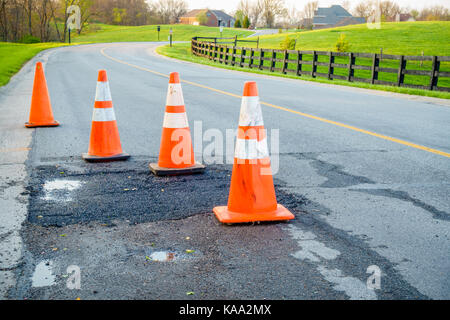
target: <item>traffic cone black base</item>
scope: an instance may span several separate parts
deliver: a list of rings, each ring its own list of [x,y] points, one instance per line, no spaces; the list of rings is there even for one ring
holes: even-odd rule
[[[108,157],[103,157],[92,155],[87,154],[89,153],[83,153],[82,156],[83,159],[88,162],[102,162],[117,161],[126,160],[131,157],[130,156],[129,154],[123,153],[115,155]]]
[[[167,168],[161,167],[156,163],[150,163],[149,166],[150,169],[155,175],[160,176],[180,175],[191,174],[203,173],[205,170],[206,166],[202,164],[198,163],[190,167],[184,168]]]

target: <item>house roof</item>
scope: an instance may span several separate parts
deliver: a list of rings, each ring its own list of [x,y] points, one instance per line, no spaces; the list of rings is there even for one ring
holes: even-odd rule
[[[235,19],[231,16],[220,10],[209,10],[217,17],[218,21],[219,19],[225,22],[226,21],[234,20]]]
[[[315,13],[313,20],[313,24],[326,25],[334,25],[346,18],[352,18],[359,22],[364,23],[366,19],[362,18],[353,17],[350,13],[340,5],[334,5],[328,8],[318,8]]]
[[[209,11],[216,16],[216,18],[221,20],[225,22],[226,21],[234,20],[235,19],[231,16],[220,10],[216,10],[200,9],[195,9],[188,12],[184,15],[183,14],[182,18],[195,17],[200,13]]]
[[[206,9],[195,9],[193,10],[192,10],[183,15],[182,17],[188,18],[189,17],[195,17],[200,13],[208,10]]]

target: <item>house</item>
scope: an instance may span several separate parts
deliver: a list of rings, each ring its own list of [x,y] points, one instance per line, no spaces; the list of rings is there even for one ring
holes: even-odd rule
[[[179,19],[181,24],[200,25],[197,19],[197,16],[202,13],[206,13],[207,18],[208,16],[208,22],[204,25],[214,27],[219,26],[230,27],[234,27],[235,19],[221,10],[197,9],[196,9],[187,13]]]
[[[410,22],[415,21],[415,20],[411,14],[405,13],[407,14],[397,14],[395,17],[395,22]]]
[[[354,17],[345,9],[339,5],[333,5],[328,8],[318,8],[315,12],[313,20],[313,29],[319,29],[350,25],[355,24],[361,24],[366,22],[366,19],[361,17]]]

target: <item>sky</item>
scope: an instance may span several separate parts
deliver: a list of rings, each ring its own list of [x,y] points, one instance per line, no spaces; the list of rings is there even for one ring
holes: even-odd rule
[[[229,13],[233,12],[236,8],[240,0],[186,0],[190,9],[208,8],[213,9],[222,9]],[[443,5],[450,8],[450,0],[393,0],[402,7],[407,7],[419,9],[423,8],[425,6],[439,5]],[[303,8],[306,3],[311,0],[285,0],[288,8],[294,6],[299,10]],[[319,0],[319,6],[328,7],[333,4],[339,4],[342,0]],[[351,4],[354,5],[360,2],[360,0],[350,0]]]

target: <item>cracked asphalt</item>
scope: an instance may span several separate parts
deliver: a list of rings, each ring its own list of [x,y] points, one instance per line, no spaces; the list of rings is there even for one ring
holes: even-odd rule
[[[262,101],[450,153],[450,103],[442,100],[376,92],[230,71],[176,61],[156,55],[153,50],[159,44],[145,43],[87,45],[46,51],[27,64],[0,93],[0,297],[6,299],[382,299],[450,299],[450,197],[450,158],[282,110],[263,105],[263,118],[270,137],[279,129],[279,150],[271,143],[272,163],[279,168],[274,180],[278,202],[290,209],[296,217],[292,222],[231,225],[220,224],[212,213],[212,207],[227,203],[231,166],[225,163],[209,163],[205,174],[183,177],[153,177],[147,164],[157,159],[168,79],[160,75],[178,70],[182,79],[196,84],[182,84],[197,160],[209,149],[211,134],[237,128],[241,100],[231,95],[240,95],[245,81],[257,80]],[[132,156],[128,162],[89,164],[80,159],[87,150],[98,69],[107,69],[123,148]],[[33,63],[43,61],[56,120],[60,121],[61,127],[27,130],[22,126],[27,119],[33,72]],[[79,266],[81,274],[80,289],[68,289],[67,284],[71,277],[68,266]],[[371,289],[367,285],[372,265],[381,271],[380,289]],[[230,154],[216,150],[216,159],[223,159]]]

